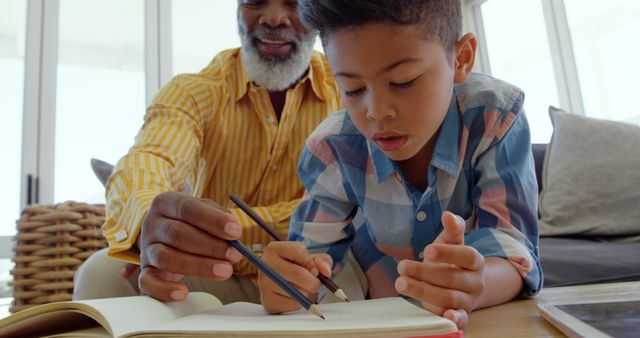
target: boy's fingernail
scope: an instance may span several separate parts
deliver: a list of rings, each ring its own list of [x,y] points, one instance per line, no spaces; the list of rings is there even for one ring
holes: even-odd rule
[[[317,268],[315,267],[314,266],[311,270],[311,272],[314,276],[318,276],[319,272]]]
[[[429,246],[426,250],[425,248],[425,257],[428,259],[432,260],[436,258],[436,251],[434,248],[430,247]]]
[[[457,312],[455,311],[453,311],[452,316],[452,321],[456,323],[459,321],[459,317]]]
[[[332,267],[331,264],[330,264],[327,262],[323,262],[322,265],[324,266],[325,270],[330,272],[332,271]]]
[[[182,300],[186,297],[186,293],[184,291],[180,290],[175,290],[171,292],[170,297],[175,300]]]
[[[232,274],[233,270],[232,266],[228,264],[216,264],[213,268],[213,274],[216,276],[225,278],[230,276]]]
[[[239,224],[233,223],[227,223],[224,228],[225,233],[230,236],[234,237],[238,237],[240,236],[242,232],[242,228]]]
[[[456,220],[458,224],[462,225],[466,225],[466,223],[464,219],[460,216],[459,215],[455,215]]]
[[[408,287],[408,284],[406,280],[402,278],[399,278],[396,282],[396,290],[401,293],[402,293],[406,291]]]

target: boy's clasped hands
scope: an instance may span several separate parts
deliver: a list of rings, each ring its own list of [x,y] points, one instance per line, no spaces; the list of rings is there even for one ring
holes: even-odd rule
[[[424,248],[422,262],[407,259],[400,261],[397,268],[399,275],[395,282],[395,288],[398,293],[420,301],[425,309],[455,322],[460,328],[468,323],[468,315],[477,305],[484,288],[484,275],[485,259],[474,247],[464,245],[465,224],[463,218],[446,211],[442,216],[443,230],[433,243]],[[311,255],[301,242],[271,242],[265,250],[262,259],[312,300],[316,300],[321,284],[317,277],[319,273],[331,277],[332,258],[327,254]],[[282,313],[300,309],[300,305],[290,297],[266,276],[260,273],[258,280],[262,303],[265,309],[270,313]]]

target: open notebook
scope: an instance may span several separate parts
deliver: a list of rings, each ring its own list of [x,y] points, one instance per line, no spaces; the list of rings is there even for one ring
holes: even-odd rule
[[[451,321],[428,312],[399,297],[318,305],[326,321],[304,311],[279,315],[268,315],[260,305],[248,303],[233,303],[224,306],[211,294],[193,292],[184,302],[163,303],[147,296],[128,297],[52,303],[26,309],[0,320],[0,337],[23,336],[80,337],[148,337],[171,336],[226,336],[277,337],[294,335],[308,337],[397,337],[420,336],[459,337],[463,335]]]

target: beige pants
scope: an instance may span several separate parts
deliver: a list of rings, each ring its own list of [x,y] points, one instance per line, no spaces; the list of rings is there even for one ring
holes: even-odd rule
[[[107,249],[103,249],[90,256],[80,267],[75,275],[73,299],[77,300],[131,296],[139,295],[140,291],[137,284],[138,272],[126,279],[120,276],[120,272],[126,263],[107,256]],[[182,281],[192,291],[206,292],[214,295],[224,304],[240,301],[260,303],[259,291],[249,277],[234,276],[225,281],[219,282],[197,277],[184,277]],[[335,280],[351,300],[363,299],[367,289],[365,277],[354,258],[350,255],[349,262],[346,268]],[[336,302],[338,298],[329,293],[322,302]]]

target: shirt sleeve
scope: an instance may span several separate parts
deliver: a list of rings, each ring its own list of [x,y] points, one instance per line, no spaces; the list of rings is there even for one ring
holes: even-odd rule
[[[351,221],[357,206],[347,197],[350,193],[348,186],[344,181],[338,164],[328,143],[320,137],[312,135],[307,142],[298,164],[298,175],[306,190],[304,197],[292,216],[288,240],[304,242],[310,253],[328,253],[334,261],[333,276],[339,274],[346,262],[348,250],[355,236],[355,231]]]
[[[204,131],[208,122],[205,118],[205,114],[211,107],[202,107],[194,97],[195,85],[181,76],[175,78],[158,93],[145,115],[144,123],[128,153],[117,163],[106,187],[106,219],[102,229],[109,244],[109,256],[139,264],[139,253],[135,244],[140,228],[153,199],[159,194],[166,191],[181,191],[185,189],[185,182],[195,182],[197,164],[199,160]]]
[[[495,256],[504,258],[511,263],[522,277],[524,282],[523,296],[531,296],[537,294],[542,286],[542,272],[539,259],[538,248],[537,187],[531,148],[528,124],[523,111],[512,112],[485,132],[485,136],[493,134],[494,140],[488,148],[478,157],[474,170],[475,187],[470,191],[476,217],[473,231],[465,237],[465,243],[475,248],[485,256]]]

